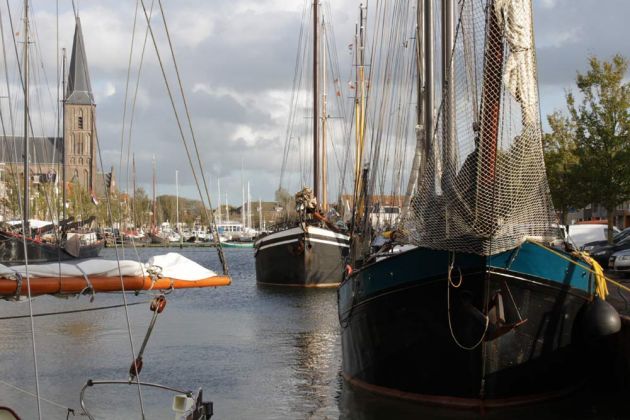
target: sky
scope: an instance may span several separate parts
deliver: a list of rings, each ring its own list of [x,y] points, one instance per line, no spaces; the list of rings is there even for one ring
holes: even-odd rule
[[[221,178],[222,202],[227,191],[230,203],[241,205],[241,180],[249,181],[252,199],[272,200],[279,181],[298,36],[304,0],[162,0],[205,171],[210,181],[211,194],[217,193],[217,179]],[[138,183],[150,189],[153,155],[157,166],[158,194],[175,194],[175,170],[179,172],[180,195],[198,198],[153,47],[149,41],[138,93],[130,149],[121,150],[122,126],[129,54],[136,4],[136,0],[75,0],[81,19],[91,80],[97,106],[97,126],[104,167],[118,166],[122,156],[124,161],[131,151],[135,157]],[[626,19],[630,14],[630,2],[622,0],[533,0],[542,118],[555,110],[565,109],[565,91],[574,88],[576,73],[586,71],[588,55],[594,55],[606,60],[618,52],[630,58],[629,30]],[[40,51],[49,83],[54,85],[57,57],[56,52],[57,2],[52,0],[32,0],[32,17],[37,33],[36,48]],[[342,62],[348,62],[347,45],[351,43],[358,14],[359,0],[332,0],[332,18]],[[74,22],[71,0],[59,0],[59,47],[71,50]],[[170,62],[163,26],[155,24],[159,47],[164,60]],[[12,13],[18,16],[23,12],[19,1],[10,0]],[[172,89],[177,90],[177,82],[169,63],[168,77]],[[140,40],[144,35],[145,21],[140,19],[136,33]],[[341,64],[342,75],[349,75],[349,66]],[[6,4],[0,7],[6,23]],[[127,176],[117,173],[119,183]],[[134,58],[134,73],[137,69],[137,54]],[[130,86],[135,86],[135,73]],[[144,0],[148,8],[152,0]]]

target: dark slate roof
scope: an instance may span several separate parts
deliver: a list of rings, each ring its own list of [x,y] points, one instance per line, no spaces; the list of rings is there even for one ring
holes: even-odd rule
[[[62,162],[63,158],[63,142],[62,138],[48,137],[29,137],[29,155],[31,164],[58,164]],[[23,162],[23,142],[24,138],[20,136],[12,136],[4,137],[0,136],[0,162],[9,163],[16,163]]]
[[[86,105],[90,105],[94,104],[94,99],[91,86],[81,26],[79,17],[77,17],[76,22],[73,46],[68,77],[66,97],[66,102],[70,104]]]

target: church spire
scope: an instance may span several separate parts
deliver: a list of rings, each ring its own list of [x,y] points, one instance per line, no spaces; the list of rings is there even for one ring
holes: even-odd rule
[[[94,105],[94,100],[90,80],[81,26],[80,18],[77,15],[73,46],[68,77],[66,97],[66,103],[81,105]]]

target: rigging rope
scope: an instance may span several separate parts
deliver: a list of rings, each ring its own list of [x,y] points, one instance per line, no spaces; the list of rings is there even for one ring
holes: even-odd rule
[[[62,315],[78,313],[99,311],[120,308],[125,306],[125,304],[119,304],[117,305],[112,305],[93,308],[88,308],[72,310],[53,312],[47,312],[37,313],[32,315],[34,318],[41,317]],[[32,316],[30,315],[15,315],[13,316],[8,316],[0,317],[0,321],[7,320],[11,320],[29,318]],[[145,304],[151,302],[151,300],[147,300],[145,301],[127,303],[127,306],[132,306]]]
[[[157,43],[155,36],[145,5],[144,0],[140,0],[147,23],[158,61],[165,85],[176,121],[179,132],[193,176],[206,217],[209,222],[214,223],[214,218],[209,215],[201,189],[194,163],[190,153],[189,147],[185,136],[179,115],[177,111],[172,92],[165,70],[161,55]],[[219,239],[217,230],[215,229],[214,239],[217,244],[219,258],[222,264],[224,274],[229,274],[228,268],[222,250]],[[203,168],[199,167],[201,171],[203,177]],[[204,181],[204,183],[207,192],[207,185]],[[207,205],[211,205],[210,201]]]
[[[122,295],[125,318],[131,354],[134,361],[136,356],[133,340],[133,332],[132,334],[127,298],[120,263],[120,256],[117,241],[114,241],[114,247]],[[94,118],[91,118],[93,131],[95,135],[94,140],[97,147],[99,163],[102,169],[103,165],[102,151],[100,146],[100,142]],[[112,205],[109,190],[105,189],[106,206],[107,210],[107,216],[111,227],[114,221],[112,210]],[[139,384],[137,387],[140,408],[143,419],[145,417],[143,400],[141,387]],[[103,173],[101,178],[104,186],[105,184],[105,174]],[[138,381],[140,381],[139,374],[138,376]]]
[[[51,400],[44,398],[27,390],[11,384],[1,379],[0,378],[0,383],[4,385],[17,391],[33,397],[37,399],[67,411],[68,412],[72,412],[74,415],[75,409],[66,406],[55,402]]]
[[[182,99],[194,149],[197,158],[197,162],[201,176],[202,182],[204,186],[209,207],[212,208],[211,199],[206,180],[205,173],[201,159],[196,138],[191,119],[188,104],[181,79],[180,74],[171,39],[161,0],[158,1],[166,34],[180,91],[180,95]],[[204,207],[206,218],[213,228],[215,241],[220,261],[225,275],[228,275],[228,268],[219,236],[213,211],[208,212],[207,208]]]

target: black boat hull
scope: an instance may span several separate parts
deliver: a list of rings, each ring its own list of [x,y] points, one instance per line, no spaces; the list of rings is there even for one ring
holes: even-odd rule
[[[468,255],[461,267],[455,266],[448,277],[448,253],[419,248],[365,267],[345,280],[339,292],[339,307],[342,330],[343,376],[352,383],[378,393],[429,403],[466,407],[519,404],[536,401],[563,393],[580,383],[585,373],[579,362],[583,354],[583,347],[576,343],[574,323],[589,297],[588,293],[568,285],[494,267],[483,257]],[[425,262],[443,266],[443,273],[426,276]],[[507,326],[501,330],[496,322],[499,305]],[[370,291],[370,280],[393,285]],[[482,316],[489,313],[487,327]]]
[[[74,256],[58,245],[53,243],[42,242],[30,239],[27,240],[28,263],[40,263],[71,260],[76,259],[93,258],[98,257],[100,252],[104,246],[104,241],[100,240],[93,243],[80,246],[78,255]],[[6,265],[14,265],[25,264],[24,243],[21,236],[16,236],[8,234],[4,232],[0,232],[0,261]]]
[[[256,252],[255,256],[256,274],[257,282],[261,284],[284,286],[309,287],[335,287],[339,285],[343,277],[344,267],[344,260],[349,247],[349,237],[326,229],[307,226],[305,230],[299,227],[273,233],[258,240],[255,244]]]

